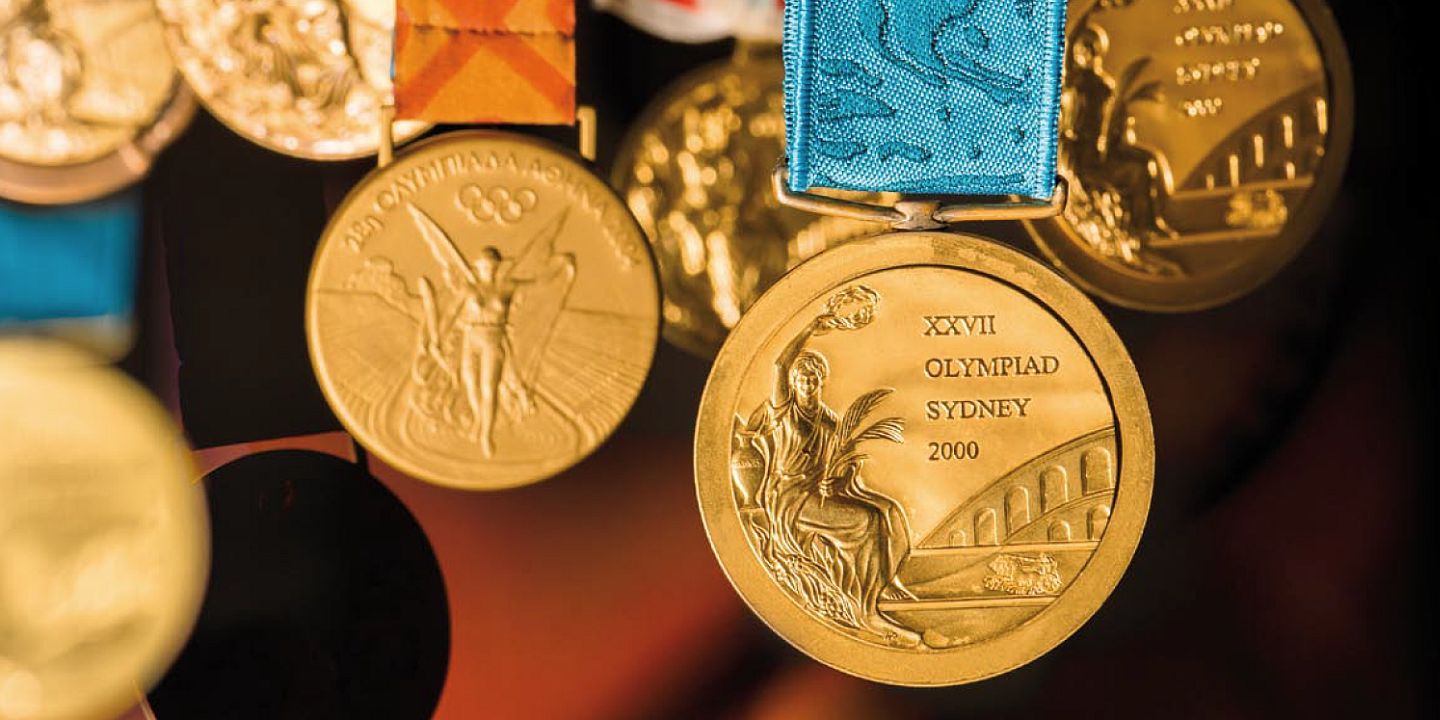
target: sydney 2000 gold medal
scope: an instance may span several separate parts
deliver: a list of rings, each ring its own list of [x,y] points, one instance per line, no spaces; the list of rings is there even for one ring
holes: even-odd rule
[[[832,249],[796,269],[757,301],[724,345],[701,403],[695,457],[699,499],[709,537],[726,573],[746,601],[777,633],[822,662],[870,679],[905,685],[955,684],[985,678],[1026,663],[1058,644],[1098,609],[1125,569],[1141,535],[1152,488],[1153,438],[1143,389],[1122,344],[1093,304],[1058,275],[1021,254],[974,236],[926,232],[888,234]]]
[[[1349,149],[1352,104],[1348,60],[1328,9],[1321,0],[1226,0],[1222,2],[1133,1],[1072,3],[1060,148],[1061,172],[1069,179],[1070,199],[1062,216],[1028,225],[1040,248],[1076,282],[1116,304],[1151,310],[1182,311],[1214,306],[1247,293],[1271,277],[1308,242],[1337,190]]]
[[[544,479],[582,459],[610,434],[631,406],[648,372],[659,332],[657,280],[645,239],[619,198],[577,158],[544,142],[510,134],[473,131],[453,133],[422,143],[366,178],[337,210],[319,245],[309,284],[306,325],[312,361],[323,390],[343,424],[378,457],[417,478],[472,490],[508,487]]]

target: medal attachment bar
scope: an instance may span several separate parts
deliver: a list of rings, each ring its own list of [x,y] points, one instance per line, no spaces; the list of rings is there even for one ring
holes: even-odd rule
[[[933,196],[922,199],[902,199],[891,205],[879,205],[837,198],[804,191],[798,192],[790,189],[787,163],[781,159],[772,175],[773,190],[781,204],[812,213],[887,224],[898,230],[919,230],[936,229],[960,222],[1031,220],[1055,217],[1063,211],[1068,195],[1066,181],[1058,177],[1048,200],[1018,198],[1002,202],[961,202]]]

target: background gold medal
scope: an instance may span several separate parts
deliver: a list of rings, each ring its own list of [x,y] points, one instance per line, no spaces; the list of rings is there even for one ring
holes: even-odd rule
[[[1061,120],[1060,171],[1069,181],[1069,202],[1060,218],[1025,223],[1043,253],[1084,289],[1119,305],[1154,311],[1192,311],[1221,304],[1256,289],[1288,263],[1311,238],[1335,196],[1348,154],[1354,122],[1349,62],[1329,9],[1320,0],[1236,0],[1219,3],[1177,3],[1166,0],[1130,0],[1126,2],[1071,2]]]
[[[395,7],[393,0],[156,0],[174,61],[209,112],[238,134],[275,152],[312,160],[341,160],[373,155],[379,148],[383,104],[391,90],[390,69]],[[426,122],[404,121],[395,123],[395,142],[407,141],[428,129]]]
[[[771,171],[784,150],[783,65],[775,52],[743,44],[734,59],[705,65],[676,81],[654,101],[630,129],[613,168],[612,181],[643,228],[654,249],[664,291],[664,330],[667,341],[703,357],[712,357],[734,325],[760,294],[795,264],[841,242],[875,232],[876,224],[842,218],[817,216],[780,205],[771,188]]]
[[[701,401],[695,455],[699,502],[709,538],[726,574],[750,607],[782,637],[820,661],[861,677],[901,685],[948,685],[979,680],[1027,663],[1061,642],[1098,609],[1120,578],[1140,538],[1153,483],[1153,438],[1145,396],[1123,344],[1091,302],[1058,275],[1019,253],[978,237],[934,232],[886,234],[840,246],[801,265],[760,298],[723,346]]]
[[[113,717],[134,704],[178,654],[200,609],[209,561],[209,533],[204,495],[182,438],[161,407],[124,375],[59,343],[19,339],[0,340],[0,538],[0,720],[40,720]]]
[[[642,234],[618,197],[577,158],[542,141],[502,132],[455,132],[421,143],[364,179],[334,214],[317,250],[307,292],[306,325],[311,359],[322,390],[345,427],[381,459],[412,476],[468,490],[510,487],[548,478],[588,455],[615,429],[634,401],[649,371],[659,332],[659,296],[653,262]]]
[[[193,115],[195,104],[166,51],[161,23],[150,0],[95,2],[88,0],[13,0],[0,5],[0,197],[36,204],[69,204],[102,196],[137,181],[147,173],[155,156],[184,129]]]

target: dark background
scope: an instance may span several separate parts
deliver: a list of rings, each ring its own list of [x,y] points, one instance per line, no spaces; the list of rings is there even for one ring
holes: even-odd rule
[[[1353,61],[1357,129],[1343,188],[1314,241],[1294,264],[1265,288],[1224,308],[1185,315],[1149,315],[1102,306],[1130,347],[1151,400],[1159,459],[1151,517],[1133,565],[1107,605],[1068,642],[1028,667],[980,684],[943,690],[890,689],[835,673],[792,650],[745,610],[712,560],[694,503],[688,448],[707,363],[662,343],[649,384],[618,435],[592,459],[546,484],[499,494],[468,494],[428,487],[393,474],[338,470],[310,454],[287,454],[210,478],[217,550],[206,614],[194,641],[154,698],[158,717],[425,717],[440,690],[437,717],[1018,717],[1038,711],[1120,717],[1401,716],[1420,714],[1423,688],[1434,678],[1433,614],[1421,610],[1419,584],[1434,562],[1422,548],[1422,511],[1435,501],[1422,450],[1432,437],[1435,320],[1429,276],[1433,230],[1411,230],[1431,210],[1418,169],[1426,135],[1419,101],[1432,75],[1410,35],[1415,3],[1332,2]],[[340,430],[310,374],[303,332],[303,286],[327,213],[372,164],[323,165],[292,160],[248,144],[202,113],[147,180],[147,252],[140,342],[123,364],[175,406],[194,445],[203,448]],[[580,94],[599,113],[602,172],[629,123],[659,90],[688,68],[729,56],[729,44],[671,45],[587,9],[580,16]],[[321,498],[303,508],[325,531],[279,533],[256,513],[269,497]],[[308,573],[235,560],[250,551],[366,570],[330,587]],[[340,523],[341,508],[372,508],[372,524]],[[981,231],[1029,248],[1018,228],[994,225]],[[358,588],[389,582],[396,596],[382,603]],[[573,142],[572,130],[534,129],[561,142]],[[298,649],[294,634],[332,639]],[[437,596],[436,562],[449,598]]]

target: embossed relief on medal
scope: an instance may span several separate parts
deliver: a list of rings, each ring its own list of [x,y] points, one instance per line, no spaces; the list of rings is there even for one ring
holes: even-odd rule
[[[775,160],[784,154],[783,69],[778,58],[748,57],[739,62],[725,62],[705,67],[678,81],[636,125],[617,161],[614,182],[652,243],[665,290],[663,301],[667,339],[702,355],[713,355],[745,310],[791,266],[841,242],[875,232],[876,224],[842,218],[820,217],[780,205],[770,186]],[[848,197],[864,199],[863,193],[848,193]]]
[[[372,154],[378,148],[381,106],[391,87],[390,61],[395,5],[384,0],[157,0],[172,51],[185,77],[207,107],[227,125],[253,141],[280,152],[315,159],[337,159]],[[419,134],[426,125],[409,121],[396,123],[397,142]]]
[[[735,505],[756,560],[794,602],[833,631],[876,645],[926,651],[958,647],[1003,635],[1045,612],[1084,570],[1105,533],[1118,478],[1115,414],[1093,359],[1059,318],[1010,285],[978,273],[936,266],[875,271],[801,307],[763,346],[746,374],[735,409],[730,467]]]
[[[624,417],[646,377],[658,334],[658,292],[645,241],[617,197],[577,162],[539,145],[483,135],[451,136],[408,154],[364,183],[337,215],[318,254],[311,281],[308,322],[312,356],[324,390],[348,428],[381,458],[419,477],[462,487],[502,487],[542,479],[578,461],[602,442]]]
[[[155,120],[174,93],[177,81],[164,39],[162,27],[149,0],[0,0],[0,157],[22,163],[46,166],[79,164],[102,157],[130,141]]]
[[[1276,240],[1310,190],[1324,163],[1332,112],[1324,60],[1305,18],[1290,0],[1112,0],[1085,4],[1071,19],[1062,105],[1061,169],[1071,189],[1063,218],[1075,243],[1112,271],[1146,282],[1172,283],[1219,275],[1245,262]]]

